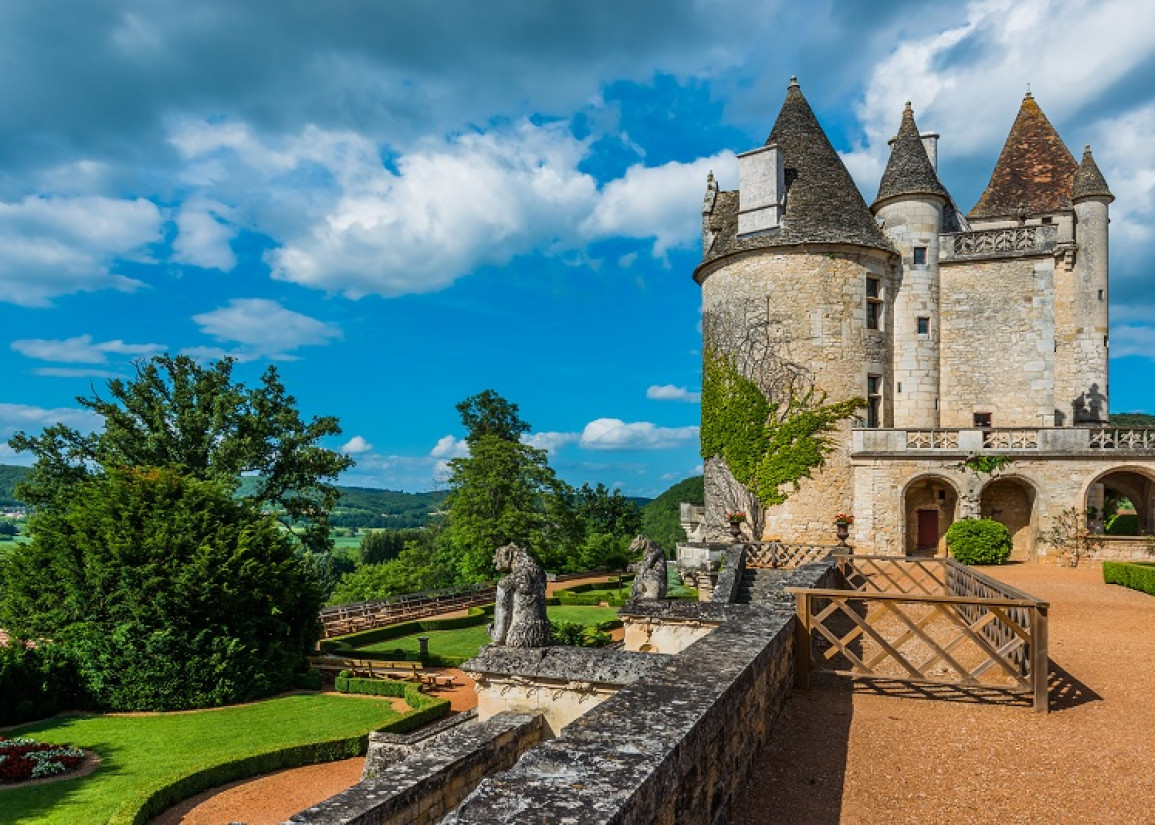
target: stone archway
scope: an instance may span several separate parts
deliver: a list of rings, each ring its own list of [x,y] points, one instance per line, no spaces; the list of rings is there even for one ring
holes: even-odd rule
[[[910,482],[903,493],[904,515],[904,549],[907,556],[926,556],[945,555],[945,533],[957,517],[958,495],[954,485],[945,478],[938,476],[922,476]]]
[[[1035,558],[1036,510],[1035,506],[1036,494],[1034,488],[1023,480],[1012,477],[994,479],[983,488],[980,503],[980,517],[995,520],[1005,525],[1010,533],[1013,541],[1011,560],[1023,561]]]
[[[1097,531],[1102,529],[1102,515],[1105,502],[1112,500],[1127,499],[1135,509],[1136,535],[1150,535],[1155,529],[1155,481],[1147,471],[1129,468],[1118,468],[1107,472],[1098,477],[1088,486],[1083,504],[1090,526]]]

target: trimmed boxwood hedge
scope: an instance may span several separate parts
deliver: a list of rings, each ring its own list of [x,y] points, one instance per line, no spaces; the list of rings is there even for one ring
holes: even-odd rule
[[[1010,557],[1014,545],[1006,525],[991,519],[963,519],[952,524],[946,534],[946,541],[951,555],[957,562],[967,565],[991,565],[1004,564]]]
[[[174,805],[204,790],[231,782],[284,769],[340,760],[365,755],[368,745],[368,733],[329,741],[293,746],[235,760],[211,767],[186,776],[137,799],[128,799],[108,821],[108,825],[143,825]],[[407,733],[446,714],[451,707],[448,700],[422,694],[411,683],[395,682],[403,689],[398,693],[381,693],[376,695],[396,695],[404,697],[415,711],[376,729],[383,732]],[[351,678],[348,682],[377,681]],[[356,690],[348,690],[343,692],[367,692]]]
[[[420,686],[412,682],[353,677],[348,676],[347,671],[343,671],[335,678],[334,687],[340,693],[402,697],[416,711],[382,729],[395,733],[407,733],[448,713],[450,706],[449,700],[420,693]]]
[[[1104,561],[1102,567],[1103,577],[1106,584],[1116,584],[1143,592],[1155,596],[1155,566],[1145,564]]]

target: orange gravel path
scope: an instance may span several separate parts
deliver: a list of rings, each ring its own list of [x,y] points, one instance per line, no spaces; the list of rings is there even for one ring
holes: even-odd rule
[[[760,756],[733,822],[737,825],[804,823],[817,825],[891,823],[1155,823],[1155,705],[1149,692],[1155,681],[1155,597],[1103,583],[1099,565],[1090,563],[1076,570],[1025,563],[985,571],[1050,603],[1051,714],[1036,714],[1020,702],[978,702],[956,695],[953,701],[880,694],[836,678],[815,677],[811,692],[793,694],[769,745]]]
[[[279,825],[296,813],[344,790],[360,781],[364,757],[286,770],[208,790],[177,805],[151,821],[151,825],[219,825],[223,823],[242,822],[246,825]],[[437,689],[433,695],[451,700],[451,712],[460,712],[477,706],[477,700],[473,682],[458,669],[433,669],[442,675],[457,675],[459,684],[453,688]]]

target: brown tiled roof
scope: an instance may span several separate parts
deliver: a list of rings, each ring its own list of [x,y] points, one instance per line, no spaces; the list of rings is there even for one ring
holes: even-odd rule
[[[1084,151],[1083,158],[1075,174],[1072,190],[1072,200],[1088,197],[1105,197],[1113,201],[1114,197],[1110,191],[1107,184],[1092,155],[1090,146],[1086,145]]]
[[[766,144],[777,143],[784,159],[786,192],[784,217],[781,228],[737,238],[738,192],[719,192],[709,222],[719,232],[703,257],[703,263],[734,252],[811,243],[843,243],[894,251],[875,221],[841,159],[831,144],[796,82],[792,80],[783,105]]]
[[[1029,92],[1024,99],[985,192],[967,216],[972,219],[1018,216],[1022,212],[1033,214],[1070,209],[1072,186],[1077,166],[1076,161]]]
[[[883,200],[906,195],[938,195],[949,200],[949,195],[939,179],[929,158],[914,120],[911,104],[907,102],[898,133],[893,141],[890,157],[881,181],[877,197],[872,208],[877,207]]]

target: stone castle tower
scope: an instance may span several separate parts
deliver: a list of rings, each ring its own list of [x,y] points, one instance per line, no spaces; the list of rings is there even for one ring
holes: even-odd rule
[[[756,535],[785,541],[830,542],[834,514],[853,509],[858,546],[882,552],[941,552],[944,530],[958,517],[999,514],[1015,534],[1017,555],[1034,555],[1037,537],[1066,506],[1082,510],[1126,486],[1144,522],[1155,526],[1152,454],[1130,455],[1141,468],[1110,468],[1099,459],[1119,459],[1118,445],[1102,432],[1108,420],[1108,209],[1113,197],[1089,149],[1077,163],[1029,92],[1024,99],[982,198],[964,217],[937,175],[938,134],[920,133],[907,103],[876,198],[868,207],[793,78],[766,145],[738,155],[739,188],[726,192],[710,177],[703,206],[703,259],[693,275],[702,288],[704,352],[724,353],[774,402],[813,390],[834,401],[860,396],[868,402],[860,421],[845,424],[825,465],[783,504],[763,513],[718,457],[706,459],[706,525],[720,539],[727,509],[754,510]],[[965,458],[983,453],[1003,455],[1016,468],[985,479],[961,466]]]

